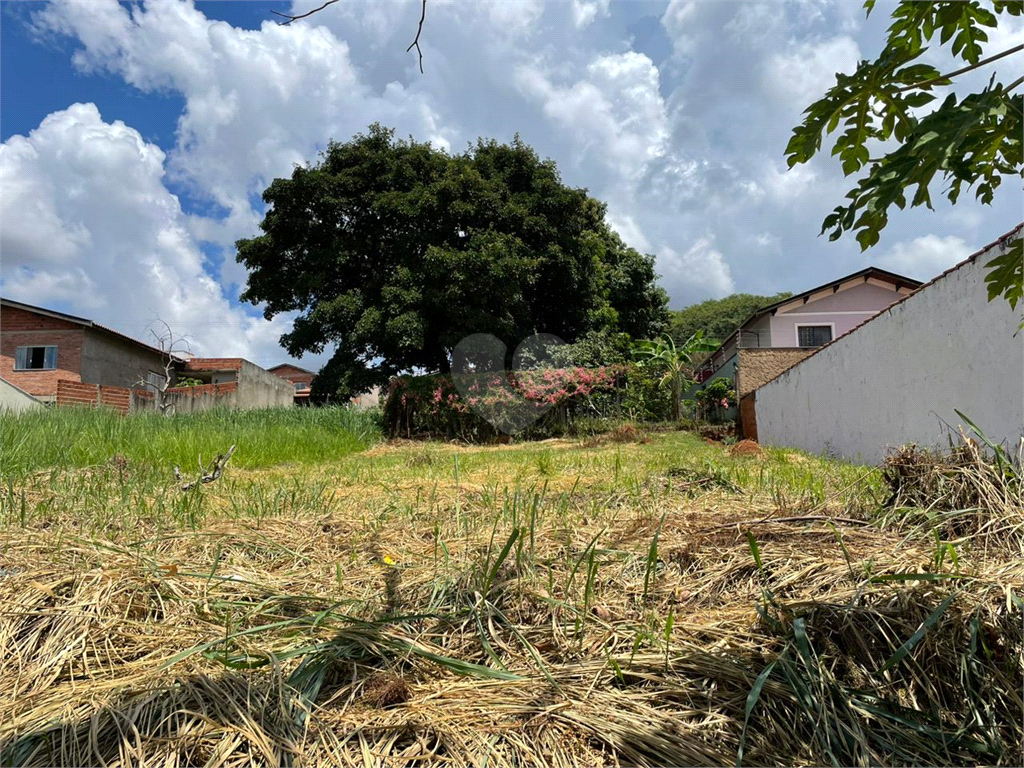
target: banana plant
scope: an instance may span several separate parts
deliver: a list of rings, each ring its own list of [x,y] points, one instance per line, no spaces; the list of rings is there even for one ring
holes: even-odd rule
[[[694,356],[700,353],[715,351],[718,345],[712,341],[705,338],[702,330],[698,330],[682,344],[677,346],[673,338],[667,334],[653,340],[643,340],[636,343],[633,349],[633,355],[640,365],[665,371],[660,380],[660,386],[672,389],[673,419],[678,421],[681,415],[682,394],[684,389],[693,382]]]

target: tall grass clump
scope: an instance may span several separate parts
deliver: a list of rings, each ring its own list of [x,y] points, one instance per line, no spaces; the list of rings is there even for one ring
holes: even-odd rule
[[[4,411],[0,416],[0,468],[8,480],[42,469],[66,469],[98,465],[118,456],[136,465],[195,468],[200,454],[206,462],[233,445],[238,446],[231,465],[250,469],[286,463],[304,464],[334,460],[370,447],[380,436],[379,412],[339,407],[320,408],[280,408],[239,411],[224,409],[167,417],[153,413],[136,413],[125,417],[109,409],[75,408],[55,408],[16,414]]]

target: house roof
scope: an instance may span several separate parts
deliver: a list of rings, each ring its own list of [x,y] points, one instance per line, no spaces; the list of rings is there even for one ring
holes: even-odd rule
[[[283,368],[289,368],[299,372],[308,374],[316,376],[316,373],[292,364],[288,363],[284,363],[272,367],[267,369],[268,371],[273,372]]]
[[[0,305],[22,310],[90,328],[112,335],[118,338],[162,355],[168,353],[164,350],[146,343],[106,326],[91,320],[56,311],[27,304],[0,297]],[[171,354],[173,358],[178,360],[182,359],[176,354]]]
[[[905,288],[915,291],[923,284],[919,281],[873,266],[860,270],[765,306],[757,310],[731,333],[707,359],[712,359],[743,329],[756,320],[768,313],[775,314],[778,309],[786,305],[801,301],[806,304],[812,295],[831,289],[835,292],[844,284],[856,280],[862,280],[866,282],[872,278],[891,283],[898,289]]]
[[[920,284],[910,293],[903,296],[884,309],[861,322],[846,332],[831,341],[816,348],[813,352],[794,364],[781,371],[772,379],[761,385],[759,389],[829,347],[886,313],[918,293],[968,264],[972,263],[992,249],[1005,243],[1024,232],[1024,221],[1013,229],[928,281]]]

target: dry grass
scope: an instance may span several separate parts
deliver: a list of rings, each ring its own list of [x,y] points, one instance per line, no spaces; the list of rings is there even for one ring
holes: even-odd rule
[[[565,441],[476,449],[424,443],[394,444],[318,467],[228,473],[180,509],[115,465],[48,479],[38,476],[6,491],[0,585],[0,704],[3,765],[736,765],[792,765],[1018,764],[1022,747],[1022,546],[1019,538],[986,534],[1021,524],[1021,489],[986,474],[989,521],[964,532],[926,526],[926,513],[890,512],[873,521],[884,491],[878,473],[769,449],[754,462],[685,434],[587,444]]]

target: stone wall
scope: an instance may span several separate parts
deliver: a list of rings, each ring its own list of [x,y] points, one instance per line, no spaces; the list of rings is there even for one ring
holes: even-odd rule
[[[813,353],[815,349],[787,348],[764,348],[762,349],[740,349],[738,353],[737,388],[737,395],[740,399],[770,381],[784,371]]]

